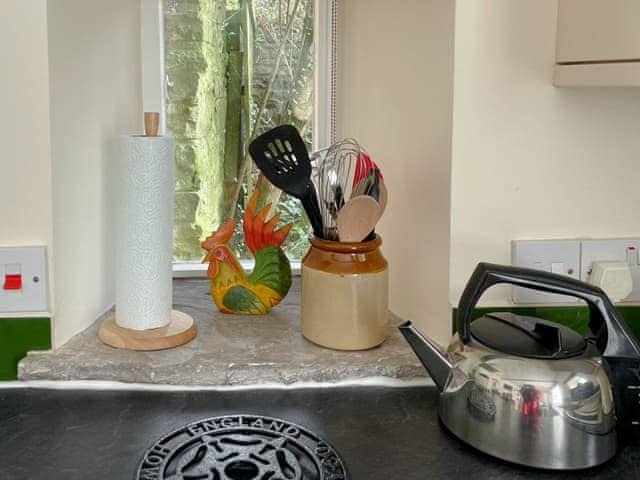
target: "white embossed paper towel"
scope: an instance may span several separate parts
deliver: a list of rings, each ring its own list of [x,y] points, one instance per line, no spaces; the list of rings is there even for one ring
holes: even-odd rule
[[[170,323],[172,300],[172,264],[174,177],[173,171],[174,159],[174,143],[171,137],[152,137],[129,135],[119,137],[117,177],[116,247],[116,323],[121,327],[138,330],[143,330],[162,327]]]

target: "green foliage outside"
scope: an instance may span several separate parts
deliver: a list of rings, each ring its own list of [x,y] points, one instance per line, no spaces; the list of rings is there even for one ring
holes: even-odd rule
[[[313,0],[165,0],[165,69],[167,77],[167,123],[169,131],[176,139],[176,215],[174,229],[174,259],[181,261],[195,261],[203,257],[199,242],[233,214],[236,219],[236,233],[231,245],[239,258],[249,258],[241,230],[241,218],[249,193],[255,188],[259,188],[259,207],[268,202],[277,205],[283,221],[294,225],[284,246],[289,258],[300,258],[307,249],[307,225],[298,202],[274,189],[257,171],[247,152],[250,141],[261,133],[279,124],[290,123],[297,126],[310,146],[313,93]]]

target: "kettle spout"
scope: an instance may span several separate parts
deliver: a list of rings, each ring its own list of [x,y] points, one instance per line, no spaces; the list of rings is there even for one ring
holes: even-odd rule
[[[452,365],[436,344],[416,330],[410,321],[406,321],[398,327],[402,334],[410,345],[423,365],[428,371],[440,391],[443,390],[447,379],[452,368]]]

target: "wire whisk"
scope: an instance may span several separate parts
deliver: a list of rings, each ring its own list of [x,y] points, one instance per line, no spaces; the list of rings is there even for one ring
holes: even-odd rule
[[[354,184],[354,176],[358,159],[365,152],[353,138],[347,138],[334,144],[327,149],[318,166],[317,175],[314,179],[318,191],[321,215],[323,222],[325,239],[338,240],[337,222],[338,212],[351,197]]]

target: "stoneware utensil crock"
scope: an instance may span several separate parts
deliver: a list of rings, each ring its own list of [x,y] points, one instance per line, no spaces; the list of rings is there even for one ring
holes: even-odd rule
[[[382,240],[380,236],[376,236],[369,242],[337,242],[311,237],[311,247],[302,262],[301,325],[303,335],[309,340],[321,346],[342,350],[358,350],[372,348],[382,343],[388,335],[388,265],[380,250]]]

